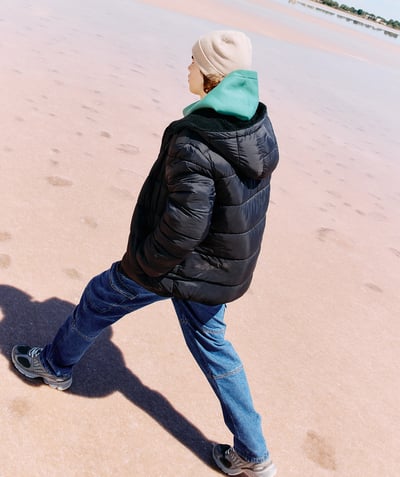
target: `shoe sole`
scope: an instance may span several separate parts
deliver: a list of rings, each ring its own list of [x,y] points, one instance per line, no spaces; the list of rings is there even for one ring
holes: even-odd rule
[[[68,389],[72,384],[72,378],[62,382],[55,382],[50,380],[44,376],[39,376],[35,374],[31,373],[24,368],[20,366],[13,353],[11,357],[14,366],[22,375],[30,379],[34,379],[41,378],[43,382],[52,388],[60,391],[64,391]]]

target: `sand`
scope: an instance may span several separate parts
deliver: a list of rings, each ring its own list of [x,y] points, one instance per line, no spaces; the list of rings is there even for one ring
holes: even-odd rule
[[[313,476],[373,477],[395,475],[400,466],[399,367],[400,305],[399,128],[400,41],[374,34],[282,0],[214,1],[58,0],[3,0],[0,16],[1,99],[0,134],[0,323],[1,411],[0,476],[71,477],[219,475],[209,457],[211,441],[231,442],[217,402],[185,346],[170,302],[160,303],[127,317],[106,333],[76,368],[72,389],[64,394],[19,378],[8,361],[13,343],[46,344],[78,299],[87,281],[124,254],[131,214],[139,189],[156,156],[163,130],[194,99],[187,90],[187,70],[192,44],[201,33],[220,28],[239,28],[247,32],[254,43],[255,67],[259,72],[261,98],[267,105],[280,143],[281,161],[273,179],[272,199],[262,254],[250,291],[227,309],[228,334],[244,361],[258,411],[262,416],[269,447],[282,477]]]

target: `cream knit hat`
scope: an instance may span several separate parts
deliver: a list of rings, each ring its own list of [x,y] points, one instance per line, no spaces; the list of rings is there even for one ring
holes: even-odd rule
[[[199,39],[193,46],[192,51],[193,58],[198,65],[202,73],[207,76],[219,74],[225,76],[235,70],[240,69],[250,69],[252,60],[252,47],[250,39],[243,33],[239,31],[214,31]]]

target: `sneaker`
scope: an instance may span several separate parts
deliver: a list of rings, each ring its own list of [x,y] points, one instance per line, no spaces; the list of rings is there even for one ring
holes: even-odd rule
[[[241,474],[243,473],[249,477],[274,477],[277,471],[276,467],[270,459],[261,463],[255,463],[249,462],[240,457],[232,446],[219,444],[214,446],[213,451],[213,458],[218,467],[225,473],[232,476]]]
[[[51,387],[58,390],[63,391],[69,388],[72,383],[72,377],[63,378],[55,376],[46,370],[42,364],[39,356],[43,349],[39,347],[32,347],[25,345],[16,345],[12,350],[11,356],[13,364],[20,373],[29,378],[42,378],[45,384],[47,384]]]

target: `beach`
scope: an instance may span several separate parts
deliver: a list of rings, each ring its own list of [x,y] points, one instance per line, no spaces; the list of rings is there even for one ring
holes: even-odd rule
[[[78,300],[87,282],[122,257],[126,247],[130,221],[137,195],[157,155],[164,127],[182,116],[183,108],[197,99],[187,91],[187,68],[191,60],[191,47],[200,35],[215,29],[245,30],[253,42],[254,68],[259,74],[260,98],[267,106],[280,146],[280,163],[272,179],[271,201],[261,256],[249,292],[227,307],[227,334],[243,360],[278,476],[347,477],[395,476],[400,464],[399,362],[400,346],[400,189],[400,118],[400,40],[358,29],[283,0],[211,0],[195,1],[73,0],[4,0],[0,18],[1,109],[0,118],[0,340],[1,410],[0,477],[29,475],[40,477],[217,476],[210,454],[212,442],[231,443],[232,437],[224,425],[218,402],[187,350],[171,302],[161,302],[128,316],[104,333],[75,369],[72,389],[63,393],[20,378],[9,361],[13,344],[46,345]]]

